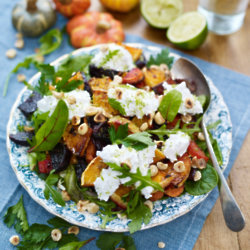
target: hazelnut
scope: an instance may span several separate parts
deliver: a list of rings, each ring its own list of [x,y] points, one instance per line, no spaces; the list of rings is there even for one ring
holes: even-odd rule
[[[150,167],[151,177],[156,176],[158,172],[158,169],[156,165],[151,165]]]
[[[157,162],[157,166],[159,170],[166,170],[168,168],[168,164],[165,164],[161,162]]]
[[[107,118],[111,118],[112,116],[113,115],[109,113],[104,110],[103,109],[101,113]]]
[[[86,112],[85,112],[87,116],[92,116],[96,115],[99,110],[99,108],[93,106],[89,106],[86,110]]]
[[[197,137],[199,137],[197,138],[201,141],[205,141],[205,137],[203,133],[201,132],[199,132]]]
[[[202,158],[201,158],[197,160],[197,168],[200,169],[205,169],[206,167],[206,161]]]
[[[80,124],[81,120],[82,119],[78,116],[73,116],[71,122],[73,126],[76,126]]]
[[[62,194],[62,198],[64,201],[68,201],[72,199],[71,198],[66,190],[64,190],[60,193]]]
[[[15,47],[19,49],[23,49],[24,47],[24,40],[22,39],[18,39],[15,43]]]
[[[152,201],[148,200],[147,199],[144,203],[145,206],[146,204],[147,208],[148,206],[150,210],[152,213],[153,208],[153,204]]]
[[[23,128],[25,132],[33,132],[34,130],[34,128],[33,127],[25,126]]]
[[[129,160],[125,160],[125,161],[120,164],[122,165],[126,165],[131,169],[132,169],[132,165],[130,161]]]
[[[106,118],[102,113],[98,112],[94,117],[94,121],[97,123],[101,123],[106,121]]]
[[[140,130],[143,131],[147,130],[148,128],[148,124],[149,123],[145,122],[140,126]]]
[[[180,173],[185,171],[185,165],[183,161],[179,161],[175,163],[173,167],[173,168],[176,172]]]
[[[52,91],[52,95],[57,99],[62,99],[64,97],[64,93],[62,92]]]
[[[86,205],[89,204],[89,200],[79,200],[76,206],[78,211],[81,212],[87,211],[86,210]]]
[[[152,65],[151,64],[150,69],[157,69],[157,71],[160,67],[157,65]]]
[[[98,212],[99,210],[99,206],[95,203],[92,202],[86,205],[86,207],[87,211],[92,214],[94,214]]]
[[[68,228],[68,234],[73,234],[78,235],[79,233],[79,227],[75,226],[72,226]]]
[[[165,120],[162,116],[160,112],[157,112],[154,118],[155,122],[159,125],[162,125],[165,121]]]
[[[60,241],[62,237],[62,233],[60,229],[53,229],[51,232],[51,237],[53,241]]]
[[[43,55],[38,54],[35,56],[35,60],[40,63],[43,63],[45,59]]]
[[[169,69],[167,65],[165,64],[160,64],[159,69],[160,67],[160,71],[161,70],[168,73],[169,71]]]
[[[197,168],[198,164],[198,160],[196,156],[195,155],[192,159],[191,165],[192,163],[192,168]]]
[[[118,212],[117,217],[122,220],[127,219],[127,216],[124,214],[119,213]]]
[[[158,242],[158,248],[162,248],[161,249],[165,248],[165,243],[163,242]]]
[[[200,171],[196,171],[194,176],[193,180],[196,181],[200,180],[202,176]]]
[[[183,123],[188,123],[192,121],[192,116],[189,114],[185,114],[187,115],[183,115],[182,114],[181,119]]]
[[[88,131],[88,125],[85,123],[81,124],[78,128],[78,133],[81,135],[85,135]]]
[[[9,240],[12,245],[17,246],[19,244],[20,240],[19,236],[18,235],[14,235],[12,236],[11,236]]]
[[[6,57],[10,59],[11,59],[15,58],[17,53],[15,49],[10,49],[6,51]]]
[[[71,105],[76,104],[76,98],[73,96],[68,96],[67,98],[67,102]]]
[[[186,98],[185,103],[185,107],[188,109],[192,109],[194,107],[194,103],[193,99],[189,98]]]
[[[26,80],[26,76],[23,74],[18,74],[17,77],[18,82],[24,82]]]

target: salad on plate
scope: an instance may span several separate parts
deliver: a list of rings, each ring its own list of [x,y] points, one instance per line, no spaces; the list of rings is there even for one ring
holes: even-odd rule
[[[58,68],[47,64],[37,65],[41,73],[40,79],[35,86],[25,83],[33,93],[17,107],[26,118],[26,124],[17,126],[20,132],[9,134],[10,141],[27,148],[29,163],[29,168],[45,181],[44,196],[47,200],[51,198],[60,206],[64,206],[70,200],[75,202],[78,212],[96,214],[102,218],[102,227],[115,218],[127,218],[132,221],[128,224],[131,233],[140,230],[142,223],[148,224],[151,218],[155,201],[181,196],[185,193],[200,195],[210,192],[218,183],[218,176],[210,162],[203,133],[201,132],[200,123],[206,101],[206,96],[195,96],[196,84],[186,79],[175,79],[171,74],[171,68],[174,58],[170,56],[166,48],[154,57],[146,58],[142,49],[122,44],[108,44],[102,46],[92,54],[87,54],[76,57],[68,56]],[[221,163],[221,153],[216,140],[213,139],[218,159]]]

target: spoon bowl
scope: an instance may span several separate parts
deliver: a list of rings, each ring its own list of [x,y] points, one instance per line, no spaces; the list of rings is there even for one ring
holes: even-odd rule
[[[226,224],[228,228],[235,232],[241,231],[245,225],[245,220],[243,215],[231,191],[221,170],[214,152],[204,120],[204,116],[203,117],[201,123],[201,127],[203,131],[212,163],[218,174],[220,178],[220,181],[218,186],[220,194],[220,198],[222,207],[223,214]],[[203,108],[204,110],[204,115],[208,109],[211,101],[211,94],[209,86],[207,81],[205,77],[199,68],[189,60],[183,58],[179,58],[174,64],[171,71],[173,78],[186,80],[186,81],[195,83],[195,87],[194,94],[197,96],[202,95],[206,95],[206,102]]]

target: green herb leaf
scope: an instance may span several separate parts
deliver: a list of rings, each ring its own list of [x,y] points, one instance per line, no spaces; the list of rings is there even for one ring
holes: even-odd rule
[[[72,225],[71,224],[62,219],[58,217],[54,217],[50,219],[47,222],[55,228],[68,228]]]
[[[13,206],[8,208],[8,209],[4,216],[4,223],[9,227],[10,227],[17,224],[21,226],[21,232],[26,232],[29,228],[26,212],[23,205],[23,196],[21,196],[21,197],[16,205]]]
[[[204,107],[206,103],[207,99],[208,98],[204,95],[201,95],[197,96],[198,101],[201,103],[202,107]]]
[[[118,141],[118,143],[122,140],[128,136],[128,124],[123,124],[125,125],[120,125],[117,130],[116,132],[114,125],[113,127],[113,125],[109,128],[108,132],[109,132],[110,139],[112,143],[117,143]]]
[[[56,89],[59,93],[60,91],[65,92],[69,92],[75,89],[84,82],[81,80],[75,80],[69,81],[69,80],[71,77],[71,72],[65,72],[61,75],[62,79],[55,84]]]
[[[134,211],[128,215],[128,218],[132,220],[132,221],[128,224],[129,228],[131,234],[139,230],[140,230],[142,223],[148,224],[150,221],[152,217],[152,213],[148,207],[141,201],[140,201],[138,205]]]
[[[58,175],[53,173],[53,171],[51,171],[49,176],[47,178],[45,182],[45,186],[44,193],[45,198],[48,200],[50,196],[50,194],[55,203],[59,204],[61,206],[65,206],[65,202],[62,198],[62,196],[60,192],[55,189],[54,188],[53,186],[58,182],[59,178],[59,176]]]
[[[119,178],[124,178],[129,177],[132,179],[124,184],[125,186],[129,186],[133,185],[139,181],[140,183],[140,184],[136,189],[136,190],[140,190],[148,186],[150,186],[154,188],[154,190],[156,190],[163,191],[163,190],[159,183],[152,181],[150,173],[150,170],[146,176],[143,176],[140,171],[138,167],[136,173],[132,173],[130,172],[130,168],[124,164],[122,167],[119,166],[113,163],[107,163],[112,169],[121,173],[121,175],[119,175]]]
[[[57,49],[58,48],[59,48],[62,42],[62,33],[57,29],[51,29],[51,30],[46,33],[46,34],[41,37],[39,41],[41,45],[40,44],[39,54],[43,55],[47,55],[51,53]]]
[[[167,121],[172,122],[176,116],[181,105],[182,101],[182,94],[178,91],[176,90],[172,90],[165,95],[164,96],[160,104],[159,109],[160,112],[164,119],[169,120]]]
[[[96,242],[96,246],[100,249],[103,250],[115,250],[117,246],[125,248],[127,250],[136,250],[136,249],[133,238],[131,236],[127,236],[121,233],[112,233],[106,232],[101,234]]]
[[[218,179],[218,175],[216,171],[213,167],[208,164],[207,163],[207,167],[201,171],[202,176],[200,180],[195,182],[196,181],[187,180],[185,183],[185,190],[190,194],[195,196],[200,195],[207,193],[217,186],[219,178]]]
[[[123,144],[127,147],[131,147],[138,151],[147,148],[148,146],[152,146],[155,145],[151,138],[150,139],[150,134],[146,132],[140,132],[142,133],[138,133],[132,134],[128,136],[123,140],[122,139],[122,144]]]
[[[102,67],[109,61],[119,53],[119,50],[115,50],[111,51],[109,50],[107,55],[104,57],[102,61],[99,65],[99,67]]]
[[[50,65],[51,64],[46,64],[36,63],[35,65],[39,72],[41,72],[41,75],[44,75],[45,79],[48,80],[52,80],[54,79],[55,71],[55,70],[54,66]]]
[[[217,122],[212,123],[207,126],[207,130],[209,130],[216,129],[219,124],[221,124],[222,121],[220,120],[215,121]]]
[[[49,111],[45,113],[42,113],[34,112],[31,119],[34,125],[35,130],[35,134],[39,129],[41,124],[45,122],[48,118],[49,114]]]
[[[92,238],[91,239],[79,242],[72,242],[68,243],[65,245],[59,248],[59,250],[78,250],[85,245],[91,241],[95,239],[94,237]]]
[[[126,115],[125,109],[124,109],[120,103],[120,102],[113,98],[108,98],[108,101],[109,103],[114,109],[119,111],[121,113],[119,114]]]
[[[150,67],[152,65],[156,65],[165,64],[170,68],[171,68],[174,60],[174,57],[169,56],[169,52],[168,48],[166,48],[164,49],[154,57],[151,54],[150,58],[147,63],[147,67]]]
[[[33,87],[34,91],[38,92],[39,93],[43,96],[48,94],[49,90],[49,82],[46,81],[46,75],[44,74],[43,73],[38,81],[38,84],[37,84]]]
[[[29,150],[29,152],[33,152],[46,151],[52,150],[55,146],[60,140],[66,127],[68,123],[68,108],[66,104],[63,100],[59,100],[59,101],[53,113],[36,133],[35,138],[36,145]]]

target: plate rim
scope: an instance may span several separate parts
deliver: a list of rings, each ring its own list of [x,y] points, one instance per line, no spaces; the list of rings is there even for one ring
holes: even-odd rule
[[[88,224],[80,222],[72,222],[68,217],[58,213],[51,208],[47,206],[40,201],[40,198],[33,194],[33,192],[28,188],[19,174],[14,164],[12,155],[10,151],[11,148],[9,136],[10,132],[11,123],[13,119],[14,113],[17,108],[21,98],[23,94],[28,89],[26,85],[19,93],[11,109],[8,122],[6,128],[6,146],[10,161],[10,164],[19,182],[27,192],[32,199],[41,206],[47,211],[55,216],[59,217],[68,222],[75,225],[93,230],[99,231],[114,232],[129,232],[128,227],[119,229],[113,228],[108,228],[92,227]],[[204,195],[195,203],[190,206],[185,210],[178,213],[163,221],[145,225],[143,225],[139,231],[151,228],[168,223],[186,214],[202,202],[207,198],[211,191]],[[64,60],[70,55],[76,56],[88,51],[100,48],[102,46],[106,44],[100,44],[94,46],[83,48],[78,49],[71,52],[63,55],[59,57],[50,63],[49,64],[53,66],[57,65]],[[123,43],[135,47],[141,48],[145,47],[150,50],[155,51],[159,51],[163,48],[160,47],[148,45],[141,43]],[[220,95],[220,97],[224,103],[228,114],[228,121],[230,124],[231,129],[233,128],[230,113],[227,105],[221,93],[213,83],[213,82],[210,78],[206,76],[212,83],[217,90]],[[231,152],[232,148],[232,130],[229,137],[231,146],[228,152],[228,160],[225,165],[225,167],[222,171],[224,172],[228,165]],[[31,84],[39,78],[42,73],[38,72],[31,77],[28,82]],[[170,52],[170,55],[174,56],[175,59],[183,57],[175,53]]]

